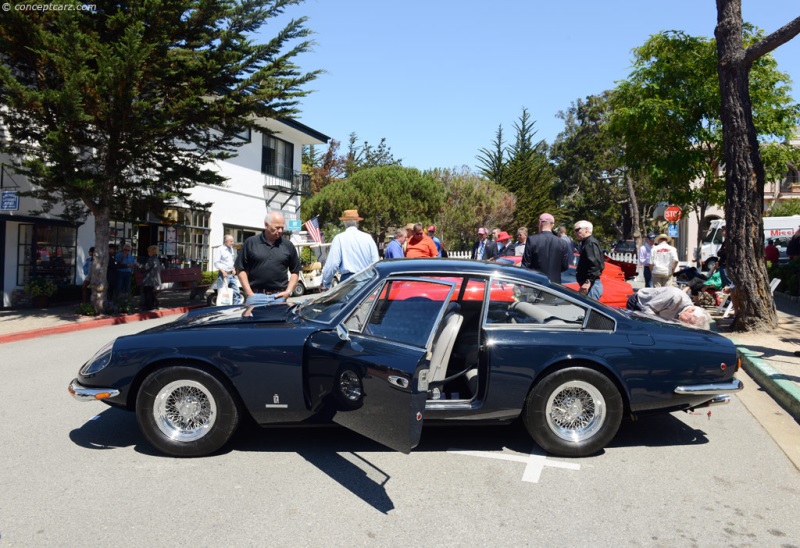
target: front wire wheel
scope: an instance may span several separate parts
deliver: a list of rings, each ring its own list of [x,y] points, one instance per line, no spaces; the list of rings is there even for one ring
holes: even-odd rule
[[[603,374],[591,369],[573,367],[550,374],[533,388],[527,398],[523,419],[527,429],[538,445],[550,453],[561,456],[581,457],[593,454],[603,449],[615,435],[620,425],[623,411],[622,399],[614,383]]]
[[[181,457],[195,457],[210,454],[224,446],[236,430],[239,420],[239,414],[236,404],[227,389],[212,374],[191,367],[175,366],[157,370],[144,380],[137,396],[136,409],[137,421],[143,434],[154,447],[165,454]]]

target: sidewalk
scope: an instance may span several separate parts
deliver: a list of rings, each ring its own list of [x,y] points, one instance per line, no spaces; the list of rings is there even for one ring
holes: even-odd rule
[[[39,309],[34,308],[0,309],[0,344],[58,333],[63,333],[97,327],[129,323],[166,316],[181,314],[191,309],[205,306],[205,302],[200,296],[191,301],[187,290],[167,290],[161,292],[158,297],[160,308],[153,311],[140,311],[136,306],[130,314],[113,316],[84,316],[74,313],[78,303],[65,304]]]
[[[773,333],[766,334],[758,333],[733,333],[730,329],[730,320],[725,320],[718,314],[711,310],[714,321],[713,330],[730,339],[736,344],[742,359],[743,368],[758,384],[790,413],[795,420],[800,421],[800,302],[790,300],[786,295],[776,292],[774,296],[778,313],[779,324]]]
[[[778,310],[779,326],[772,334],[742,334],[730,332],[730,320],[725,320],[713,309],[709,309],[714,319],[712,330],[731,339],[738,347],[745,371],[757,382],[798,421],[800,421],[800,355],[796,354],[800,349],[800,304],[777,292],[775,298]],[[21,340],[90,328],[127,323],[171,315],[181,314],[190,309],[206,306],[202,299],[189,300],[189,291],[164,291],[159,296],[161,309],[149,312],[136,312],[122,316],[107,316],[95,317],[79,316],[74,313],[75,304],[66,305],[44,309],[0,309],[0,344]]]

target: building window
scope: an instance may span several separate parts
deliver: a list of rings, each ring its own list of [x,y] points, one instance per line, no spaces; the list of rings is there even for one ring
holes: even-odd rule
[[[52,279],[57,285],[71,285],[75,283],[76,267],[77,231],[76,227],[45,223],[19,225],[18,239],[16,284],[22,286],[32,277],[42,277]]]
[[[199,267],[203,270],[208,270],[209,266],[208,250],[209,246],[209,233],[210,215],[207,211],[184,208],[173,208],[166,212],[166,217],[176,220],[174,224],[158,226],[157,244],[163,255],[167,257],[168,266],[177,268],[184,266]]]
[[[251,132],[251,128],[247,128],[233,136],[237,139],[242,141],[246,143],[250,143],[252,139]]]
[[[293,174],[294,144],[263,134],[262,155],[262,162],[261,171],[266,174],[271,175],[288,180],[292,180]]]

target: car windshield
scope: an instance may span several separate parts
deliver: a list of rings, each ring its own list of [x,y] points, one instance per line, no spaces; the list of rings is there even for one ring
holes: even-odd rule
[[[304,319],[329,322],[361,291],[363,287],[375,279],[378,275],[374,268],[369,268],[346,280],[330,290],[305,302],[298,307],[297,311]]]

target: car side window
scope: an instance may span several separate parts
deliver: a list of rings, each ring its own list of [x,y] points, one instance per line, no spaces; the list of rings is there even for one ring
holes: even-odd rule
[[[365,299],[348,320],[353,326],[363,325],[361,331],[364,335],[368,335],[420,347],[426,346],[441,312],[452,296],[451,285],[432,281],[403,279],[389,281]]]
[[[377,299],[380,287],[369,294],[345,321],[344,324],[348,331],[355,332],[362,332],[369,314],[370,310]]]
[[[584,308],[556,294],[537,287],[517,282],[496,279],[491,282],[490,297],[486,323],[490,325],[495,324],[514,324],[582,327],[586,312]]]

